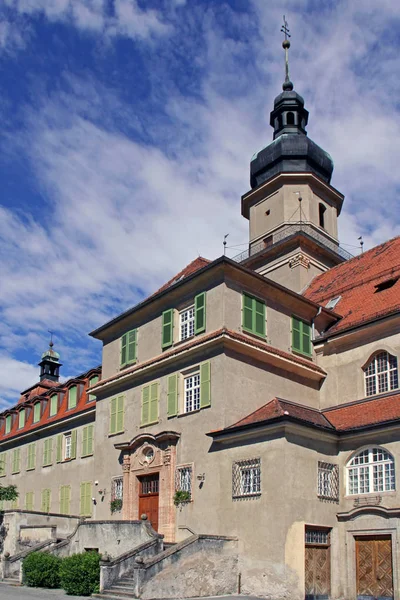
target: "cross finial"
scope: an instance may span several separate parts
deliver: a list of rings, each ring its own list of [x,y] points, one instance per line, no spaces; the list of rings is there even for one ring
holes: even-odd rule
[[[52,348],[54,344],[53,342],[53,338],[54,332],[50,330],[48,330],[48,334],[49,332],[51,336],[49,345],[50,347],[51,348]]]
[[[283,24],[281,28],[281,32],[284,33],[285,38],[282,43],[282,45],[285,51],[285,80],[282,87],[284,91],[289,91],[293,90],[293,84],[290,80],[289,75],[289,66],[288,51],[290,47],[290,43],[289,39],[291,36],[289,32],[288,24],[284,14],[283,19]]]

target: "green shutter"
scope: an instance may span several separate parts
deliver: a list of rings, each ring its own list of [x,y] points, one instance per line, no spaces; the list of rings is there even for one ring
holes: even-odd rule
[[[63,514],[69,514],[70,512],[70,508],[71,490],[70,486],[65,485],[60,487],[60,513]]]
[[[12,473],[15,474],[20,472],[20,449],[15,449],[13,450],[12,459]]]
[[[71,433],[71,459],[75,459],[76,458],[77,444],[77,431],[75,430],[74,429]]]
[[[53,440],[54,439],[50,438],[44,441],[43,465],[44,466],[48,466],[52,464],[52,448]]]
[[[150,412],[150,386],[148,385],[149,386],[144,386],[142,389],[142,402],[141,421],[141,425],[145,425],[149,422]]]
[[[25,496],[25,509],[28,510],[32,511],[33,510],[34,502],[34,493],[32,492],[27,492]]]
[[[211,405],[211,392],[210,361],[200,364],[200,409]]]
[[[249,296],[243,293],[243,304],[242,323],[243,329],[253,332],[253,299]]]
[[[124,334],[121,338],[121,343],[120,362],[120,367],[125,366],[125,365],[127,361],[127,344],[128,334]]]
[[[128,332],[128,341],[127,356],[127,360],[129,364],[133,363],[136,359],[137,336],[137,330],[135,329]]]
[[[86,456],[88,453],[88,427],[84,427],[82,431],[82,456]]]
[[[77,403],[77,386],[73,386],[69,388],[68,397],[68,409],[71,409],[76,407]]]
[[[81,483],[80,486],[80,515],[83,516],[85,515],[85,489],[86,485],[85,483]]]
[[[152,383],[150,387],[150,400],[149,423],[153,423],[158,421],[158,416],[159,394],[159,383]]]
[[[117,403],[116,404],[117,408],[116,417],[116,432],[123,432],[124,430],[124,397],[120,395],[117,399]]]
[[[206,329],[206,293],[205,292],[198,294],[195,298],[195,334],[203,333]]]
[[[62,461],[62,456],[63,440],[63,436],[64,435],[60,434],[58,435],[57,436],[56,456],[56,461],[57,463],[61,463]]]
[[[24,427],[25,425],[25,409],[21,409],[19,413],[19,419],[18,428],[20,429]]]
[[[163,312],[162,315],[162,349],[168,348],[172,345],[173,341],[173,322],[174,312],[172,308],[168,310]]]
[[[80,484],[80,516],[91,516],[91,508],[92,504],[91,501],[92,491],[92,487],[90,482],[85,482]]]
[[[6,452],[2,452],[0,455],[0,477],[2,477],[6,476],[6,460],[7,454]]]
[[[41,407],[40,402],[37,402],[34,406],[34,411],[33,422],[36,423],[40,421],[40,411]]]
[[[12,421],[12,417],[13,416],[9,415],[6,417],[5,426],[5,432],[6,434],[10,433],[11,429]]]
[[[167,382],[167,413],[168,417],[172,417],[177,415],[178,409],[178,378],[177,374],[173,374],[168,377]]]
[[[41,500],[41,511],[46,513],[50,512],[51,497],[51,493],[50,489],[44,489],[43,491],[42,489]]]
[[[110,432],[111,434],[116,433],[116,427],[117,407],[117,398],[112,398],[110,402]]]
[[[27,470],[31,470],[35,469],[36,457],[36,443],[32,443],[28,445],[27,450]]]
[[[96,374],[96,376],[92,377],[89,382],[89,387],[93,387],[99,380],[99,378]],[[89,394],[89,401],[92,401],[96,399],[96,395],[94,394]]]
[[[301,321],[295,317],[292,317],[292,350],[296,351],[301,352]]]
[[[53,394],[50,399],[50,417],[51,417],[56,415],[58,411],[58,396],[57,394]]]
[[[254,314],[254,333],[261,336],[265,336],[265,303],[254,298],[254,305],[255,309]]]
[[[89,425],[87,429],[88,429],[87,440],[87,451],[88,455],[94,454],[93,453],[93,445],[94,431],[94,427],[93,425]]]
[[[311,355],[311,328],[309,324],[303,322],[302,325],[302,350],[304,354]]]

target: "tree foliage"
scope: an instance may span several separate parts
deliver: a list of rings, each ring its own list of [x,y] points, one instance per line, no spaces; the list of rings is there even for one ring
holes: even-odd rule
[[[19,495],[17,489],[15,485],[11,485],[7,486],[0,486],[0,501],[13,501],[17,499]]]

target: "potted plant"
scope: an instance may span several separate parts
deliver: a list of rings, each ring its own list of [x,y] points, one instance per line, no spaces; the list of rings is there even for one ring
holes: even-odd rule
[[[183,490],[177,490],[174,495],[174,498],[173,498],[175,506],[177,506],[190,502],[191,498],[191,495],[189,491]]]
[[[110,507],[111,513],[121,511],[122,507],[122,499],[115,499],[110,502]]]

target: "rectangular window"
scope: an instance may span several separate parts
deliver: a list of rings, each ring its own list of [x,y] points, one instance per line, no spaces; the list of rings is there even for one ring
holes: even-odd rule
[[[82,431],[82,456],[88,456],[93,454],[93,443],[94,425],[89,425],[84,427]]]
[[[185,465],[183,466],[178,466],[176,470],[175,487],[176,491],[184,491],[190,493],[190,500],[192,497],[192,465]]]
[[[89,383],[89,387],[93,387],[99,380],[99,378],[97,375],[90,378]],[[88,399],[88,401],[93,401],[96,399],[96,395],[92,394],[89,394]]]
[[[19,448],[13,450],[12,457],[12,474],[16,474],[20,472],[20,465],[21,461],[20,458],[21,454]]]
[[[25,509],[28,510],[32,511],[34,508],[34,492],[32,491],[28,492],[27,492],[25,496]]]
[[[146,425],[158,422],[159,393],[159,383],[155,382],[142,388],[142,400],[141,421],[141,425]]]
[[[198,410],[200,409],[200,371],[184,378],[184,412],[186,413]]]
[[[35,442],[30,444],[27,447],[27,470],[31,470],[35,469],[36,463],[36,444]]]
[[[1,454],[0,452],[0,477],[2,477],[6,476],[6,462],[7,454],[6,452],[2,452]]]
[[[258,299],[243,293],[242,303],[243,301],[242,312],[242,328],[246,331],[265,338],[265,303]]]
[[[162,315],[162,349],[165,349],[169,347],[173,344],[173,338],[174,312],[172,308],[168,310],[163,312]]]
[[[73,386],[69,388],[68,395],[68,409],[76,408],[77,404],[77,386]]]
[[[50,399],[50,411],[49,416],[52,417],[56,415],[58,411],[58,396],[57,394],[53,394]]]
[[[329,545],[330,541],[329,537],[330,530],[322,528],[316,528],[306,527],[305,532],[305,543],[315,545]]]
[[[339,501],[339,470],[338,465],[320,461],[318,461],[318,495],[321,499],[330,500],[337,502]]]
[[[184,310],[179,314],[180,330],[180,340],[182,341],[191,337],[195,335],[195,309],[194,305]]]
[[[43,489],[41,495],[41,511],[46,513],[50,512],[51,500],[51,490],[49,489]]]
[[[11,432],[12,420],[12,415],[7,415],[5,421],[5,434],[7,434]]]
[[[40,402],[38,402],[34,405],[33,418],[33,423],[36,423],[40,421],[41,413],[41,406]]]
[[[236,498],[252,496],[257,496],[261,494],[261,461],[259,457],[254,459],[243,460],[232,463],[232,497]]]
[[[64,485],[60,487],[60,514],[70,514],[71,489],[72,488],[68,485]]]
[[[71,459],[72,455],[72,434],[68,434],[64,436],[64,460],[68,460]]]
[[[111,399],[110,404],[110,426],[109,433],[111,434],[120,433],[124,431],[124,397],[122,396]]]
[[[132,364],[136,361],[137,347],[137,329],[134,329],[124,334],[121,338],[120,366],[123,367],[127,365]]]
[[[80,516],[91,516],[92,512],[92,486],[91,482],[85,482],[80,484]]]
[[[45,440],[44,439],[43,456],[43,466],[50,466],[52,463],[52,459],[53,439],[49,438]]]
[[[301,320],[294,316],[292,316],[292,350],[299,353],[309,356],[311,356],[312,352],[311,341],[311,326],[307,323]]]
[[[25,426],[25,409],[21,409],[19,412],[18,423],[18,428],[21,429]]]
[[[123,498],[123,477],[117,477],[112,479],[111,486],[111,500],[122,500]]]

